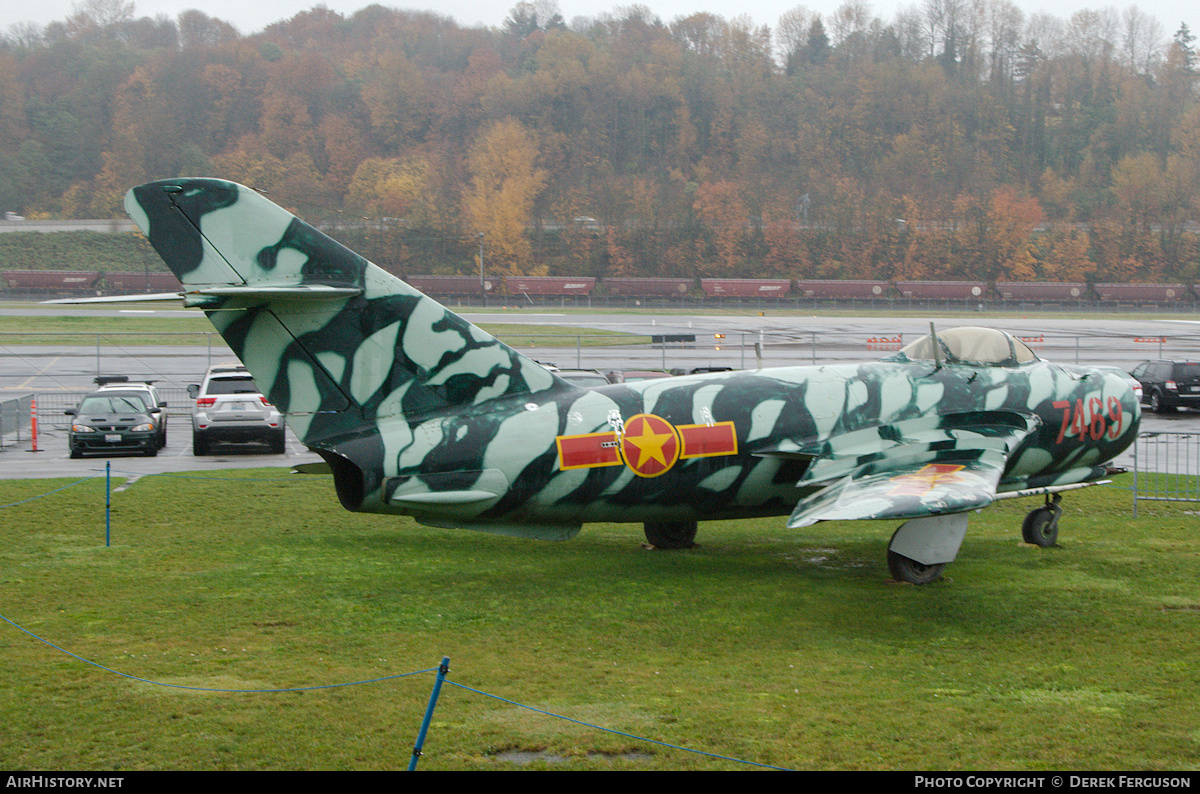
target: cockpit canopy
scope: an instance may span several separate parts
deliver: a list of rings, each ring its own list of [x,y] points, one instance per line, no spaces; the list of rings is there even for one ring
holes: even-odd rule
[[[954,363],[984,366],[1013,366],[1039,360],[1029,347],[1006,332],[985,327],[959,327],[935,332],[939,344],[938,357],[934,355],[933,335],[925,335],[901,349],[891,360],[939,360],[944,363]]]

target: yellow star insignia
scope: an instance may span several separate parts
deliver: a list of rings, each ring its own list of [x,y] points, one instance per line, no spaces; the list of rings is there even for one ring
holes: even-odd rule
[[[627,465],[639,476],[648,477],[658,476],[672,467],[679,457],[679,440],[674,428],[660,417],[645,414],[635,416],[625,423],[624,433],[622,437],[622,453]]]
[[[625,436],[626,440],[638,448],[639,454],[636,467],[642,468],[647,459],[653,460],[665,467],[667,463],[663,449],[666,442],[673,437],[671,433],[655,433],[648,423],[643,423],[641,436]]]

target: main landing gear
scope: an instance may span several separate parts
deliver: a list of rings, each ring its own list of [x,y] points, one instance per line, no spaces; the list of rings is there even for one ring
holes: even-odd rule
[[[941,578],[945,566],[955,559],[967,528],[967,513],[918,517],[905,522],[892,536],[887,554],[887,560],[889,571],[895,580],[919,585],[929,583]]]
[[[929,583],[940,579],[947,563],[923,564],[889,550],[887,554],[887,561],[889,572],[895,581],[919,585]]]
[[[943,515],[910,520],[900,527],[893,536],[887,555],[889,572],[895,580],[920,585],[935,581],[941,577],[946,565],[953,561],[965,532],[967,520],[966,514]],[[1029,512],[1023,521],[1022,533],[1024,542],[1044,548],[1056,546],[1061,513],[1061,494],[1046,494],[1045,504]]]
[[[695,538],[697,531],[697,521],[665,521],[661,522],[644,522],[644,532],[647,542],[652,546],[659,549],[677,549],[690,548],[695,545]]]

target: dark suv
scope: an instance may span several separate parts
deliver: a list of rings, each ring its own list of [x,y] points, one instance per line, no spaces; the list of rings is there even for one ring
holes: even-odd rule
[[[1142,387],[1142,402],[1149,405],[1154,412],[1174,412],[1178,407],[1200,408],[1200,362],[1166,361],[1147,361],[1137,366],[1131,373]]]

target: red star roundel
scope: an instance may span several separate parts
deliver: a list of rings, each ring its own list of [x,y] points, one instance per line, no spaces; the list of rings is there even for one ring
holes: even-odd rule
[[[679,458],[680,448],[679,437],[674,427],[661,417],[647,414],[637,414],[624,422],[624,431],[621,437],[621,452],[626,464],[637,476],[648,477],[658,476],[669,470]]]

